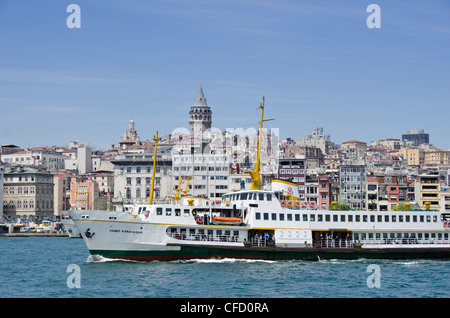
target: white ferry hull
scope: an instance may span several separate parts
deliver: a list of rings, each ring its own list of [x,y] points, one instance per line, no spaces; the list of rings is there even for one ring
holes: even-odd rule
[[[107,258],[143,261],[165,261],[187,259],[210,258],[239,258],[280,260],[295,259],[309,260],[332,259],[354,259],[363,258],[394,259],[417,258],[450,258],[450,244],[431,245],[433,244],[413,245],[402,244],[396,245],[352,245],[348,247],[321,247],[309,245],[300,247],[293,245],[251,246],[242,242],[229,242],[174,239],[167,234],[168,229],[172,224],[146,222],[134,217],[130,213],[118,212],[94,211],[71,211],[70,213],[92,256],[98,255]],[[205,229],[219,227],[211,225],[212,226],[197,226]]]

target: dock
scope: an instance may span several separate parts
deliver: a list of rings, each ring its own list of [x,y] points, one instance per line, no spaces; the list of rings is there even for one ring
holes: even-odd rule
[[[3,233],[5,234],[0,234],[0,236],[7,237],[68,237],[68,234],[66,233]]]

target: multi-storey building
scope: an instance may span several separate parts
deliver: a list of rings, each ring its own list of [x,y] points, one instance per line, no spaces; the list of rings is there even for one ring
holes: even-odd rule
[[[371,146],[371,147],[378,148],[384,148],[390,150],[397,150],[401,148],[401,144],[400,139],[399,139],[387,138],[389,139],[384,139],[376,141],[372,141]]]
[[[360,209],[358,210],[366,209],[366,190],[367,182],[366,180],[367,172],[365,164],[361,161],[356,160],[354,161],[346,161],[339,167],[340,187],[340,193],[339,202],[342,204],[347,204],[353,209]]]
[[[441,210],[444,211],[449,212],[450,210],[450,187],[448,186],[444,186],[446,187],[441,187],[441,191],[440,196],[441,201],[440,206],[441,204]]]
[[[299,199],[304,202],[305,198],[306,189],[305,187],[306,183],[305,164],[305,160],[303,156],[303,159],[280,159],[278,167],[278,179],[289,181],[297,184],[298,187]]]
[[[194,196],[203,196],[219,200],[226,193],[230,191],[230,184],[233,184],[235,190],[240,189],[242,179],[247,184],[246,180],[250,177],[247,175],[232,175],[230,168],[231,159],[229,155],[223,154],[214,154],[193,153],[189,154],[172,154],[173,170],[173,181],[174,187],[180,186],[181,194],[186,190],[186,194]],[[239,180],[237,183],[235,179]],[[189,186],[187,183],[189,180]]]
[[[33,147],[25,150],[3,155],[2,160],[10,164],[26,165],[33,166],[43,167],[47,168],[50,172],[55,172],[58,170],[64,169],[65,165],[65,160],[68,158],[60,153],[54,151],[50,148],[46,147]]]
[[[392,211],[397,204],[401,202],[405,203],[410,201],[408,195],[408,184],[407,175],[401,171],[393,171],[389,173],[377,174],[367,177],[367,207],[369,210],[388,211]]]
[[[125,153],[116,157],[112,162],[114,165],[114,196],[112,201],[114,205],[118,205],[130,203],[142,203],[147,202],[150,196],[152,180],[153,163],[154,153]],[[155,200],[162,200],[174,195],[172,177],[172,161],[170,152],[161,153],[158,151],[155,170],[154,197]]]
[[[402,135],[402,141],[406,141],[411,142],[413,146],[419,146],[420,144],[429,143],[429,134],[425,133],[423,129],[414,129],[410,130],[407,130],[407,133]]]
[[[343,142],[341,146],[342,149],[353,150],[357,149],[362,151],[366,151],[367,149],[367,144],[364,142],[355,140],[351,140],[349,141]]]
[[[411,149],[407,148],[403,148],[398,151],[398,155],[402,158],[404,163],[409,166],[420,166],[424,164],[425,160],[425,154],[423,149],[417,148]]]
[[[297,146],[302,148],[306,147],[313,148],[317,148],[321,150],[322,154],[326,154],[330,153],[330,148],[335,147],[334,143],[330,139],[330,134],[323,134],[323,127],[318,127],[312,130],[312,134],[304,137],[299,140],[295,143]]]
[[[4,168],[0,161],[0,202],[3,203],[3,199],[4,183]],[[3,218],[3,204],[0,204],[0,219]]]
[[[106,196],[99,196],[99,190],[98,183],[93,180],[91,176],[78,176],[80,177],[72,178],[70,188],[71,195],[70,196],[70,202],[72,207],[77,209],[94,210],[107,210]]]
[[[424,149],[424,165],[434,166],[437,165],[446,165],[450,164],[450,150],[444,150],[435,148],[432,148],[428,149]]]
[[[380,199],[378,193],[379,191],[378,186],[379,184],[377,179],[372,177],[367,177],[367,209],[371,211],[387,211],[387,204],[380,204]]]
[[[416,201],[419,205],[421,209],[425,209],[427,205],[426,203],[429,202],[430,204],[430,209],[440,210],[441,206],[439,175],[422,174],[418,176],[415,186],[416,192]]]
[[[331,202],[331,194],[330,196],[331,188],[331,184],[329,176],[326,174],[319,174],[318,177],[318,207],[323,210],[328,210]]]
[[[308,203],[313,202],[317,205],[318,204],[319,194],[318,187],[319,189],[319,182],[318,175],[317,171],[312,170],[308,170],[306,171],[305,180],[305,199]]]
[[[54,217],[54,198],[53,175],[44,168],[40,167],[18,166],[14,166],[5,170],[4,179],[4,193],[3,202],[4,216],[9,218],[22,217],[36,217],[40,219],[46,219]]]
[[[74,171],[79,174],[84,174],[93,171],[92,152],[91,148],[86,145],[80,145],[76,144],[77,149],[71,149],[67,150],[66,154],[71,157],[65,161],[65,170],[69,170]]]
[[[71,206],[70,201],[70,187],[72,179],[76,177],[75,175],[69,172],[65,171],[61,171],[55,174],[53,179],[54,183],[54,215],[58,217],[63,215],[65,211],[69,210]]]

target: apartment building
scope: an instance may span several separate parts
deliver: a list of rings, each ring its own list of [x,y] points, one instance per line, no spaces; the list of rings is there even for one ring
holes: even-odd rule
[[[180,186],[183,194],[186,189],[186,194],[194,196],[204,196],[213,199],[220,200],[223,194],[229,192],[232,184],[235,191],[241,189],[241,182],[243,179],[248,188],[248,183],[249,175],[245,174],[240,175],[232,174],[230,169],[231,159],[229,155],[218,153],[212,153],[208,154],[200,153],[193,153],[189,154],[172,154],[173,170],[173,181],[174,187]]]
[[[46,147],[33,147],[25,150],[7,154],[2,154],[2,160],[7,163],[11,164],[44,167],[48,169],[49,171],[54,172],[65,168],[65,161],[69,158],[59,153],[54,151],[50,148]]]
[[[440,206],[441,204],[441,210],[444,211],[449,212],[450,210],[450,187],[448,186],[443,186],[445,187],[441,187],[440,199],[441,201]]]
[[[312,134],[304,137],[299,140],[295,143],[296,146],[302,148],[316,148],[320,149],[323,154],[328,154],[331,148],[335,147],[335,145],[330,138],[330,134],[323,134],[323,127],[318,127],[312,130]]]
[[[5,170],[4,178],[3,212],[5,217],[11,218],[20,217],[36,217],[39,219],[51,219],[54,215],[54,193],[53,174],[49,172],[44,168],[40,167],[18,166],[13,166]]]
[[[143,203],[147,202],[150,196],[152,179],[153,163],[154,153],[125,153],[116,157],[112,162],[114,165],[114,196],[112,202],[115,206],[129,203]],[[154,189],[154,200],[162,200],[174,195],[172,177],[172,160],[170,152],[158,152],[156,161]]]
[[[0,202],[4,203],[3,202],[3,198],[4,184],[4,168],[0,161]],[[0,204],[0,219],[3,218],[3,204]]]
[[[326,174],[319,174],[318,177],[318,208],[325,210],[328,210],[330,206],[331,200],[331,184],[329,176]]]
[[[367,182],[366,178],[367,176],[367,172],[366,165],[360,160],[352,160],[350,161],[346,161],[339,167],[340,187],[340,191],[339,202],[342,204],[348,204],[352,209],[356,209],[361,210],[366,209],[366,200]]]
[[[416,148],[414,149],[403,148],[399,150],[398,151],[398,155],[402,158],[404,163],[409,166],[420,166],[424,164],[425,160],[425,154],[423,149]]]
[[[419,205],[421,209],[426,209],[426,202],[430,202],[430,209],[440,210],[441,206],[441,194],[440,196],[441,187],[439,181],[439,175],[435,174],[436,175],[427,174],[423,174],[418,176],[415,184],[415,193],[416,201]]]
[[[100,196],[98,183],[93,180],[91,176],[81,176],[72,178],[70,188],[70,202],[72,208],[90,210],[107,210],[106,196]]]
[[[395,206],[401,202],[411,202],[410,198],[408,195],[408,179],[406,174],[402,171],[393,171],[383,174],[376,174],[367,177],[367,196],[368,208],[369,210],[388,211],[392,211]],[[414,195],[411,200],[414,201]]]
[[[280,159],[278,167],[278,179],[289,181],[297,184],[298,188],[299,198],[301,201],[305,201],[306,187],[306,176],[305,172],[306,166],[305,168],[306,161],[303,155],[303,159]]]
[[[445,150],[434,148],[430,148],[432,149],[425,149],[423,150],[424,154],[424,165],[428,165],[432,166],[437,165],[446,165],[450,164],[450,150]]]

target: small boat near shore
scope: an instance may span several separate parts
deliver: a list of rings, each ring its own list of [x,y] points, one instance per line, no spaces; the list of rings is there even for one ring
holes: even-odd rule
[[[68,236],[72,238],[81,238],[81,235],[77,227],[74,222],[70,217],[66,217],[61,219],[61,223],[62,223],[65,230]]]

